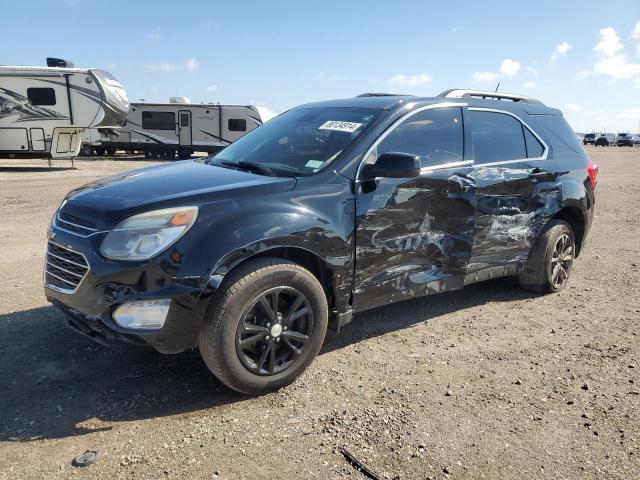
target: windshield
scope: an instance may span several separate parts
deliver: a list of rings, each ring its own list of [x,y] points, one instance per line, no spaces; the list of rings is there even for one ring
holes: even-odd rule
[[[281,175],[310,175],[324,169],[334,161],[356,141],[382,114],[384,110],[360,108],[318,107],[314,108],[295,108],[269,121],[241,138],[207,161],[212,164],[252,168],[254,172]]]

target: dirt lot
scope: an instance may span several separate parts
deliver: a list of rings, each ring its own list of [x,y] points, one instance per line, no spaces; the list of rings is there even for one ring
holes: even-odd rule
[[[0,187],[2,256],[0,260],[0,335],[4,344],[0,358],[0,479],[45,478],[325,479],[365,477],[348,463],[338,449],[343,445],[385,478],[417,479],[434,478],[640,478],[640,149],[590,149],[589,153],[600,166],[596,223],[587,246],[575,266],[570,286],[558,295],[539,297],[523,292],[509,279],[476,285],[459,292],[407,302],[362,314],[335,339],[330,340],[302,379],[282,391],[258,398],[243,397],[223,387],[208,371],[195,353],[167,356],[125,345],[108,350],[63,327],[62,316],[44,301],[41,274],[47,222],[68,189],[104,175],[147,164],[139,161],[78,161],[76,170],[16,169],[18,162],[0,161]],[[95,464],[82,469],[71,467],[72,459],[89,448],[102,454]]]

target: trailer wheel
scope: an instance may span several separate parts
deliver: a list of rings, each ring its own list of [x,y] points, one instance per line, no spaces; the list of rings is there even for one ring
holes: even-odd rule
[[[116,149],[115,147],[108,147],[106,150],[106,151],[109,156],[113,156],[115,155],[117,150]]]
[[[81,152],[80,152],[82,156],[92,156],[94,151],[92,146],[88,144],[83,144],[81,148]]]
[[[168,149],[162,149],[160,152],[160,157],[164,160],[168,160],[172,159],[173,155],[173,151]]]
[[[95,150],[95,152],[97,156],[101,156],[104,155],[105,151],[106,150],[102,147],[96,147]]]

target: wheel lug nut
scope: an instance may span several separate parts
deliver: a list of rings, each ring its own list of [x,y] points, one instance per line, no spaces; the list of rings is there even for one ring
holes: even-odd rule
[[[269,335],[265,336],[265,340],[269,340],[271,338],[268,336]]]
[[[285,325],[283,329],[286,330],[289,328],[286,326]]]
[[[280,338],[276,338],[276,342],[280,342]]]
[[[272,324],[268,322],[266,325],[268,327],[272,326],[270,325]]]

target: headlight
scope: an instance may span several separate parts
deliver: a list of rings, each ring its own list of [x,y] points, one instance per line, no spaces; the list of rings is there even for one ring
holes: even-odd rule
[[[133,216],[119,223],[106,237],[102,243],[100,249],[101,254],[107,258],[118,260],[140,260],[149,259],[167,248],[179,239],[194,223],[197,217],[198,207],[178,207],[153,211]]]

